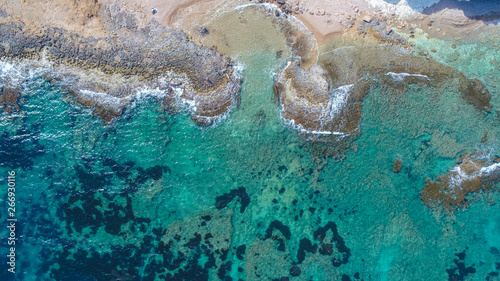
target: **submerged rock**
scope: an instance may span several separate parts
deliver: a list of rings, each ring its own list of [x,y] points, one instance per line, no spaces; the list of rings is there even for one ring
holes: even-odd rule
[[[5,86],[0,88],[0,104],[3,108],[5,112],[9,112],[17,110],[19,110],[18,98],[19,94],[19,88],[15,88],[5,87]]]
[[[400,160],[398,159],[396,159],[394,163],[393,170],[395,173],[399,173],[402,167],[402,164]]]
[[[123,109],[131,100],[126,98],[120,98],[108,95],[104,93],[96,93],[83,90],[85,91],[77,91],[79,92],[71,91],[76,97],[77,102],[85,106],[95,108],[94,113],[102,118],[106,122],[110,122],[114,118],[120,116]]]
[[[460,90],[462,94],[462,98],[468,103],[475,107],[479,110],[484,110],[491,113],[492,107],[490,103],[491,96],[487,88],[483,85],[481,81],[477,79],[471,79],[469,80],[463,77],[462,82],[460,86]]]

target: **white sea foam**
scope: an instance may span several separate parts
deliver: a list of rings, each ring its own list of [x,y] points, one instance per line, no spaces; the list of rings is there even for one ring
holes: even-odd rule
[[[163,98],[166,96],[167,92],[165,90],[158,88],[160,87],[152,88],[148,87],[145,87],[135,90],[133,95],[135,100],[138,100],[150,97],[159,98],[157,99]]]
[[[282,119],[294,128],[301,132],[310,134],[319,135],[332,135],[343,136],[347,136],[349,135],[342,132],[331,131],[323,130],[308,130],[304,128],[301,124],[296,124],[294,119],[286,119],[282,117]]]
[[[126,98],[120,98],[112,96],[106,93],[99,92],[95,92],[88,90],[80,90],[78,91],[82,98],[89,98],[93,100],[102,105],[104,105],[108,108],[118,109],[122,107],[127,101],[130,101],[130,97]]]
[[[191,100],[180,97],[179,97],[178,101],[180,101],[182,105],[188,106],[187,107],[193,114],[196,113],[197,109],[197,104],[195,100]]]
[[[182,96],[182,95],[184,91],[185,90],[181,87],[171,87],[173,90],[176,96],[178,97]]]
[[[237,61],[233,64],[233,68],[235,72],[236,70],[236,75],[241,76],[244,71],[245,71],[246,67],[246,65],[244,63]]]
[[[19,87],[22,83],[28,79],[31,79],[38,75],[40,75],[45,72],[47,72],[50,66],[46,65],[40,66],[36,66],[30,61],[21,60],[23,61],[16,60],[14,61],[9,61],[1,59],[0,62],[0,86]]]
[[[306,132],[309,132],[313,134],[326,135],[333,135],[346,136],[346,134],[341,132],[337,132],[323,131],[318,131],[312,130],[314,131],[307,131],[306,129]]]
[[[390,76],[396,81],[401,82],[407,77],[414,77],[423,78],[427,80],[430,80],[428,76],[419,74],[400,73],[389,72],[384,75],[389,76]]]
[[[495,163],[489,166],[483,167],[482,167],[479,172],[482,176],[484,174],[488,175],[495,171],[496,169],[500,167],[500,163]]]
[[[328,102],[328,107],[330,110],[329,114],[331,118],[340,113],[340,111],[345,105],[347,101],[349,94],[350,91],[353,85],[354,84],[349,84],[351,85],[345,85],[337,88],[331,91],[330,96],[330,98]]]
[[[462,188],[462,184],[467,181],[482,177],[487,176],[494,172],[500,167],[500,163],[494,163],[490,165],[484,167],[480,167],[478,163],[471,161],[470,163],[474,165],[477,170],[474,172],[469,174],[464,171],[458,166],[453,167],[449,172],[453,173],[450,177],[449,181],[449,185],[452,190],[456,188]],[[489,153],[488,152],[479,155],[475,155],[475,159],[480,160],[488,159],[488,163],[491,157]]]
[[[431,6],[434,4],[439,2],[439,0],[391,0],[393,1],[385,0],[367,0],[367,3],[373,7],[379,9],[382,13],[389,14],[395,14],[401,18],[407,18],[416,15],[421,12],[426,8]]]
[[[500,19],[494,19],[496,20],[484,21],[485,24],[490,25],[500,25]]]
[[[456,173],[451,176],[449,180],[449,186],[453,189],[456,187],[461,188],[462,183],[473,178],[473,176],[471,175],[467,175],[464,171],[463,172],[459,166],[457,166],[449,170],[451,171],[449,172]]]

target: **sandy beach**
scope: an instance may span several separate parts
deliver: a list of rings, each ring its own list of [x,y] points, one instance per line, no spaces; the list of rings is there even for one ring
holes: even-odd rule
[[[193,16],[204,15],[208,21],[211,16],[208,12],[207,7],[224,6],[235,6],[256,3],[268,2],[281,8],[286,12],[300,20],[314,35],[320,45],[325,43],[333,37],[340,35],[344,32],[356,27],[359,22],[368,22],[375,18],[383,19],[391,29],[398,30],[408,33],[417,28],[436,37],[452,39],[456,37],[474,37],[479,32],[471,32],[480,29],[488,30],[495,28],[495,20],[499,18],[500,7],[498,3],[485,4],[467,3],[457,3],[457,1],[429,1],[411,5],[407,3],[391,4],[381,0],[353,0],[349,1],[333,0],[312,0],[266,1],[191,0],[177,2],[169,1],[147,1],[148,5],[155,5],[161,9],[158,15],[159,22],[187,30],[190,29],[190,21],[184,20]]]
[[[416,28],[422,29],[433,36],[453,38],[459,36],[478,34],[469,32],[482,28],[493,28],[500,14],[500,4],[493,2],[489,3],[460,2],[450,0],[421,2],[417,5],[411,5],[405,2],[393,4],[380,0],[353,0],[349,1],[333,0],[290,0],[286,1],[230,0],[169,0],[165,1],[157,0],[140,1],[136,0],[121,1],[120,12],[135,14],[138,27],[145,27],[151,20],[155,20],[161,24],[193,31],[191,24],[199,24],[212,19],[214,11],[222,7],[230,8],[248,4],[268,2],[281,8],[286,13],[299,19],[313,33],[319,44],[323,44],[335,35],[339,35],[355,26],[361,21],[369,21],[373,18],[381,18],[392,28],[407,32]],[[0,23],[15,20],[28,32],[39,32],[49,25],[77,32],[85,36],[105,36],[107,22],[101,22],[100,6],[117,6],[110,0],[77,2],[65,0],[52,0],[47,3],[37,2],[22,3],[12,0],[6,0],[0,7],[9,16],[0,18]],[[157,14],[152,14],[152,8],[157,8]]]

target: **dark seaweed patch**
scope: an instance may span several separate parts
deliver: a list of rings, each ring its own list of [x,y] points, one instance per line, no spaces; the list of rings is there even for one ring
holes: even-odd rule
[[[86,169],[81,166],[76,166],[75,168],[76,174],[81,185],[83,190],[87,192],[96,192],[101,189],[106,185],[110,185],[110,180],[112,176],[104,171],[96,172],[91,171],[91,172],[84,171],[91,168],[89,167]]]
[[[237,248],[236,255],[239,260],[243,260],[246,249],[246,245],[241,245]]]
[[[184,244],[184,246],[189,248],[192,249],[193,249],[199,246],[201,242],[201,235],[198,233],[193,234],[196,236],[191,239],[190,239],[188,243]]]
[[[278,168],[279,171],[282,172],[284,171],[285,173],[287,171],[287,167],[283,165],[280,165]]]
[[[499,275],[499,273],[497,272],[490,272],[487,276],[485,280],[488,281],[498,280],[497,279],[497,278]]]
[[[277,220],[276,220],[272,222],[266,231],[265,239],[271,238],[273,230],[275,229],[280,231],[287,240],[289,240],[291,236],[291,233],[289,227],[286,226],[279,221]]]
[[[127,178],[131,175],[132,169],[135,163],[131,161],[121,164],[118,163],[114,160],[108,157],[103,160],[103,165],[111,168],[115,175],[122,179],[126,179]]]
[[[276,235],[272,236],[274,229],[278,230],[288,241],[290,239],[291,235],[289,228],[276,219],[275,221],[271,222],[270,226],[267,228],[266,233],[264,240],[271,238],[278,243],[278,251],[284,252],[286,248],[285,246],[285,242],[283,239]]]
[[[465,256],[466,258],[465,249],[464,251],[457,254],[454,254],[458,257],[452,261],[454,262],[456,266],[446,270],[448,274],[449,278],[450,281],[455,281],[466,280],[467,275],[473,274],[477,271],[474,267],[474,263],[472,266],[466,266],[464,262]]]
[[[294,277],[300,276],[301,272],[301,269],[297,266],[292,266],[289,271],[290,275]]]
[[[221,249],[221,253],[222,252],[220,256],[221,260],[224,261],[225,261],[228,255],[229,249]]]
[[[285,243],[283,239],[277,236],[273,236],[273,240],[278,242],[278,246],[277,250],[283,252],[285,251]]]
[[[250,198],[246,191],[245,187],[240,187],[240,188],[232,190],[230,192],[223,195],[217,197],[216,199],[216,203],[215,205],[217,209],[222,209],[226,207],[235,197],[240,197],[240,205],[241,203],[240,213],[243,213],[250,202]]]
[[[168,172],[169,173],[171,172],[169,167],[159,166],[161,165],[156,165],[156,166],[149,168],[146,170],[146,174],[151,178],[154,180],[158,180],[162,177],[164,172]]]
[[[306,238],[302,238],[304,239],[301,239],[299,245],[299,249],[297,253],[297,263],[299,264],[303,262],[305,258],[306,254],[306,252],[312,253],[316,253],[318,247],[317,244],[312,244],[310,240]]]
[[[333,245],[329,243],[325,244],[326,243],[322,243],[320,248],[318,252],[322,255],[332,255],[333,253]]]
[[[343,273],[342,278],[341,280],[344,281],[351,281],[351,279],[348,275],[344,274]]]
[[[228,272],[231,270],[232,264],[229,260],[228,262],[221,265],[218,271],[218,276],[220,279],[221,280],[227,281],[231,281],[234,279],[230,278],[232,277],[226,276],[226,272]]]
[[[335,241],[335,247],[337,248],[338,252],[342,254],[342,259],[333,258],[332,263],[336,268],[343,264],[347,263],[350,256],[351,256],[350,249],[346,246],[343,238],[339,235],[336,224],[333,222],[329,222],[324,227],[320,227],[315,231],[313,235],[314,239],[320,242],[320,253],[326,255],[330,254],[329,248],[333,246],[329,241],[325,241],[326,235],[328,230],[332,230],[333,238],[331,242]],[[333,255],[333,247],[331,253]]]
[[[170,172],[169,168],[165,166],[155,166],[146,170],[140,167],[134,168],[135,163],[131,162],[120,164],[114,160],[106,157],[102,162],[104,166],[111,168],[114,173],[110,173],[104,170],[98,171],[92,170],[96,159],[81,159],[84,161],[83,165],[76,165],[74,168],[79,184],[66,189],[62,194],[69,194],[67,202],[61,205],[61,210],[58,214],[62,220],[67,220],[66,229],[70,235],[74,228],[78,233],[82,233],[83,228],[89,227],[92,234],[97,233],[98,228],[104,226],[104,230],[108,233],[115,235],[120,234],[122,225],[132,221],[131,229],[140,229],[145,231],[145,223],[148,224],[151,220],[143,218],[136,218],[132,209],[132,196],[137,189],[149,179],[157,180],[162,177],[164,172]],[[126,182],[122,193],[109,192],[106,187],[112,184],[112,180],[115,175]],[[115,199],[118,195],[126,199],[126,204],[118,204]],[[137,177],[131,178],[133,169],[137,171]],[[79,200],[81,203],[81,208],[75,205]],[[98,198],[100,194],[104,198]],[[98,209],[104,209],[103,213]]]

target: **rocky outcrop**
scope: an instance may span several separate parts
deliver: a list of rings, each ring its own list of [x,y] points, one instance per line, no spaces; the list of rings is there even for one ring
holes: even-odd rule
[[[427,206],[432,207],[443,207],[449,210],[453,210],[459,207],[469,207],[469,201],[466,196],[481,190],[487,190],[500,180],[500,164],[496,161],[491,161],[488,156],[488,152],[477,152],[473,154],[464,154],[458,161],[457,165],[449,171],[446,175],[438,176],[436,182],[426,178],[426,185],[420,193],[422,199]]]
[[[282,116],[303,132],[308,134],[306,138],[313,141],[324,140],[331,142],[334,147],[346,146],[345,142],[356,138],[360,131],[358,127],[361,120],[361,103],[371,86],[381,87],[386,92],[395,95],[403,95],[411,84],[422,84],[428,87],[435,88],[437,93],[443,92],[445,88],[458,93],[464,101],[472,105],[479,110],[491,111],[490,95],[484,85],[478,79],[469,79],[452,68],[431,60],[411,54],[409,45],[401,45],[401,38],[397,37],[377,36],[370,35],[377,30],[361,31],[365,39],[361,39],[356,35],[352,38],[346,36],[333,43],[334,49],[321,54],[316,65],[309,68],[302,67],[300,61],[292,61],[277,77],[277,92],[283,109]],[[394,46],[386,44],[383,47],[379,44],[388,42],[393,39]],[[325,139],[325,135],[336,136]]]
[[[82,70],[94,71],[105,77],[116,76],[123,81],[134,81],[136,85],[149,86],[159,86],[158,81],[163,80],[163,90],[167,90],[171,84],[169,79],[176,78],[182,80],[182,93],[177,98],[190,100],[195,109],[194,120],[201,125],[208,125],[208,121],[226,112],[232,104],[233,97],[239,92],[240,77],[233,70],[231,60],[215,51],[190,41],[186,34],[153,21],[141,28],[136,24],[136,15],[121,11],[119,2],[109,5],[99,4],[83,10],[90,17],[100,17],[106,23],[104,36],[84,36],[78,33],[51,26],[43,27],[40,32],[27,32],[28,27],[14,21],[0,25],[0,56],[14,58],[47,59],[55,65],[70,65]],[[85,83],[83,79],[76,78],[81,82],[79,87],[70,89],[84,105],[107,108],[100,101],[83,94],[81,90],[95,91],[95,89],[112,97],[122,99],[120,105],[124,102],[123,98],[131,95],[132,91],[123,86],[118,90],[106,83]],[[118,116],[122,110],[111,109],[111,116]]]
[[[327,135],[344,135],[355,134],[361,117],[361,102],[364,96],[369,91],[369,84],[362,79],[354,83],[337,87],[330,86],[328,72],[318,66],[314,66],[308,71],[300,67],[299,62],[292,62],[282,73],[277,82],[279,93],[281,103],[283,107],[283,118],[290,120],[304,131],[309,133]]]

